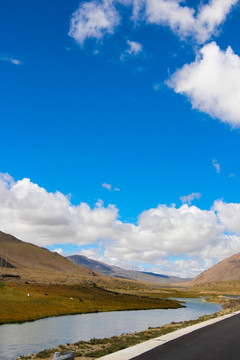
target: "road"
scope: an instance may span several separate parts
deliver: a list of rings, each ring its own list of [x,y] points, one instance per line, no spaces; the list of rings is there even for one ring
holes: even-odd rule
[[[130,360],[140,360],[240,360],[240,314],[239,314],[195,331],[155,348],[141,355],[135,357]]]

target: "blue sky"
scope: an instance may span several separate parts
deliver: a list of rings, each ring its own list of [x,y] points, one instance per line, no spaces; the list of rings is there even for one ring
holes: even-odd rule
[[[53,1],[4,1],[2,5],[0,56],[1,88],[1,171],[0,197],[1,229],[27,241],[68,253],[80,253],[110,263],[130,268],[134,266],[156,272],[192,276],[222,259],[240,251],[240,199],[239,188],[240,170],[238,158],[240,147],[240,85],[239,2],[235,0],[192,1],[180,2],[173,0],[133,0]]]

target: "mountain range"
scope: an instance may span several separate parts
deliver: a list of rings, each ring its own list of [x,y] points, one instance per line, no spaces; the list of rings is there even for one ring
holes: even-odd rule
[[[163,284],[173,284],[186,283],[187,287],[203,283],[240,280],[240,252],[234,255],[225,259],[199,275],[193,279],[185,279],[177,277],[133,270],[126,270],[116,266],[112,266],[86,257],[81,255],[73,255],[66,258],[55,252],[52,252],[45,248],[34,245],[20,240],[13,236],[0,231],[0,274],[4,274],[4,272],[7,268],[15,274],[20,274],[25,279],[33,279],[37,281],[58,281],[62,282],[71,281],[71,282],[83,280],[87,281],[94,276],[105,276],[123,279],[131,279],[145,282]]]
[[[192,279],[181,278],[173,276],[163,275],[150,272],[146,272],[133,270],[129,270],[123,269],[119,267],[110,265],[94,260],[82,255],[73,255],[66,258],[78,265],[99,273],[106,276],[110,276],[125,279],[132,279],[144,282],[156,283],[161,284],[174,284],[186,282]]]
[[[73,275],[75,275],[86,279],[95,275],[95,273],[122,279],[128,279],[161,284],[179,283],[187,281],[190,279],[183,279],[176,277],[145,272],[121,269],[119,267],[107,265],[92,259],[79,255],[74,255],[66,258],[55,252],[52,252],[45,248],[41,247],[22,241],[11,235],[0,231],[0,270],[2,267],[2,271],[7,268],[15,269],[22,272],[29,273],[25,277],[29,276],[35,279],[40,279],[42,275],[46,281],[52,280],[53,275],[63,276],[68,276],[73,281]]]

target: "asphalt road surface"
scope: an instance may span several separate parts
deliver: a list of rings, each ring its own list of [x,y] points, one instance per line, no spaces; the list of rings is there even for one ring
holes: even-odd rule
[[[153,349],[141,355],[135,357],[130,360],[140,360],[240,360],[240,314],[238,314],[229,318],[200,329],[176,339]]]

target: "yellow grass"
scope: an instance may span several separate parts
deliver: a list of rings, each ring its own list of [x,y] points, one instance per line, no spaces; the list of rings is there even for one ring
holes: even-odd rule
[[[132,295],[118,293],[102,289],[96,286],[72,285],[29,284],[15,283],[8,283],[0,285],[0,323],[22,322],[52,316],[103,311],[143,309],[172,308],[176,308],[181,306],[177,301],[168,300]],[[27,296],[28,293],[32,296]]]

